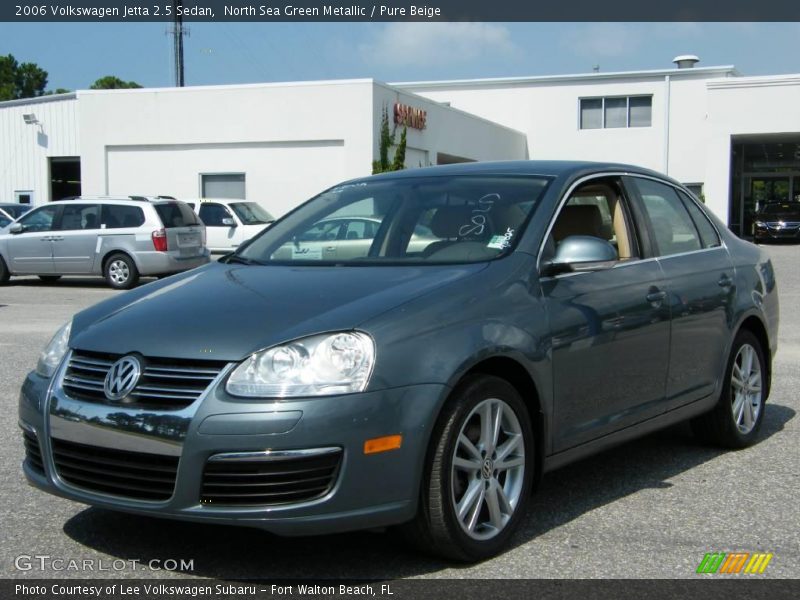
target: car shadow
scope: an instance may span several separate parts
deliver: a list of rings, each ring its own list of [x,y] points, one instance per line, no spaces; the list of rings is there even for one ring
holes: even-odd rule
[[[299,538],[283,538],[253,529],[165,520],[88,507],[64,523],[64,532],[76,542],[115,558],[138,561],[143,565],[152,559],[193,560],[192,568],[183,570],[188,575],[230,580],[265,579],[396,579],[464,566],[425,555],[402,544],[397,537],[389,534],[366,532]],[[512,541],[512,548],[521,545],[588,512],[642,490],[671,487],[670,479],[728,451],[703,445],[692,437],[688,424],[681,424],[620,446],[546,475],[532,499],[527,517]],[[760,435],[762,441],[781,431],[796,414],[792,408],[768,403]]]
[[[37,277],[15,277],[9,280],[7,286],[21,287],[62,288],[86,288],[105,289],[109,291],[113,291],[103,278],[77,277],[64,276],[55,281],[46,281],[42,280]],[[142,277],[136,287],[137,287],[156,280],[155,278],[148,278]]]

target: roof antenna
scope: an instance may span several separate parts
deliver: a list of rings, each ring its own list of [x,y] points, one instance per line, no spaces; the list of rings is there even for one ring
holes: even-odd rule
[[[592,71],[595,73],[599,73],[600,69],[600,65],[599,64],[595,64],[594,66],[593,64]]]

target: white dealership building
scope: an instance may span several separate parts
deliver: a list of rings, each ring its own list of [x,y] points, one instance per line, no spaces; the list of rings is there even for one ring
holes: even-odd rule
[[[275,214],[281,214],[317,192],[341,180],[369,174],[378,154],[382,114],[385,109],[394,128],[408,127],[406,162],[407,168],[471,160],[534,159],[580,159],[634,163],[666,173],[691,187],[737,233],[749,234],[751,210],[764,200],[800,200],[800,75],[742,77],[733,66],[697,67],[695,57],[683,56],[673,68],[628,72],[385,84],[370,80],[354,80],[130,90],[90,91],[0,103],[0,200],[42,203],[76,194],[121,194],[242,197],[258,201]]]

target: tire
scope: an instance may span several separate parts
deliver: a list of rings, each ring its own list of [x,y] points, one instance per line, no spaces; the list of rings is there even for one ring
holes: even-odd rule
[[[2,256],[0,256],[0,285],[4,285],[7,284],[10,278],[10,273]]]
[[[721,394],[717,404],[712,411],[693,420],[692,429],[700,439],[726,448],[737,449],[744,448],[755,443],[763,421],[764,410],[767,397],[767,367],[761,343],[755,335],[748,330],[741,330],[734,339],[725,374],[725,378]]]
[[[133,260],[126,254],[118,253],[110,256],[106,261],[104,267],[104,276],[109,286],[114,289],[121,290],[125,290],[130,289],[135,286],[139,278],[139,273]]]
[[[53,283],[61,279],[61,275],[40,275],[39,278],[42,281],[46,283]]]
[[[433,434],[421,485],[420,504],[415,519],[401,528],[402,536],[422,550],[445,558],[468,562],[483,560],[500,552],[507,544],[525,515],[534,472],[534,438],[527,409],[516,389],[504,380],[494,376],[478,375],[466,379],[454,389],[442,412]],[[493,423],[500,407],[502,411],[500,432],[496,444],[490,429],[487,436],[481,433],[484,415],[492,415],[486,422]],[[511,457],[505,470],[496,463],[498,451],[485,453],[495,446]],[[464,506],[463,518],[459,518],[456,506]]]

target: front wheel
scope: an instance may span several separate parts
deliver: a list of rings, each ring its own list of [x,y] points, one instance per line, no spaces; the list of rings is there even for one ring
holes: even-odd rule
[[[767,397],[767,368],[763,349],[757,337],[748,330],[742,330],[737,334],[731,350],[721,395],[717,404],[712,411],[693,420],[692,427],[694,431],[700,438],[724,447],[738,449],[754,444],[763,421],[764,407]]]
[[[139,274],[135,264],[131,258],[124,254],[115,254],[107,259],[104,271],[105,278],[110,287],[120,290],[126,290],[131,288],[135,285],[139,278]]]
[[[464,561],[482,560],[498,553],[508,542],[525,514],[534,470],[534,441],[528,411],[517,390],[504,380],[493,376],[481,375],[468,378],[454,390],[433,433],[433,444],[422,484],[420,506],[415,520],[406,527],[406,534],[427,550],[448,558]]]

